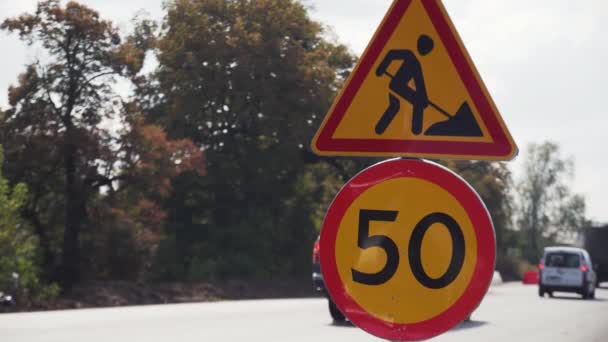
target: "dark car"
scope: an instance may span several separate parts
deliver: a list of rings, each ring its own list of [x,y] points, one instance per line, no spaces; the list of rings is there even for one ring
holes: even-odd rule
[[[346,319],[342,313],[337,307],[329,295],[325,287],[324,279],[321,271],[320,262],[320,242],[318,237],[314,244],[313,248],[312,259],[312,277],[313,287],[316,292],[324,295],[328,299],[328,304],[329,312],[334,321],[339,323],[345,321]]]
[[[9,306],[14,306],[15,304],[15,302],[14,297],[8,294],[4,293],[0,291],[0,306],[4,307]]]
[[[0,308],[16,306],[16,301],[14,296],[0,289]],[[11,276],[13,281],[12,289],[16,294],[19,287],[19,278],[20,278],[18,273],[13,272]]]

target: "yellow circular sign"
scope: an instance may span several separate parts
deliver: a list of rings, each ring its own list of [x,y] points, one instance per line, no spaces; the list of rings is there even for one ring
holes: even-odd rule
[[[478,195],[463,179],[444,167],[425,161],[396,159],[378,164],[365,170],[349,181],[332,202],[325,219],[320,241],[321,253],[321,266],[328,292],[339,309],[357,326],[377,336],[391,340],[420,340],[430,338],[448,330],[463,320],[479,305],[489,286],[494,271],[496,250],[493,226],[488,212]]]
[[[397,323],[414,323],[428,320],[445,311],[461,296],[467,287],[473,273],[476,262],[477,242],[472,224],[465,210],[455,198],[444,189],[428,181],[414,178],[396,178],[376,185],[368,189],[356,199],[347,211],[339,227],[335,246],[336,260],[340,277],[350,296],[367,312],[381,319]],[[452,217],[458,224],[464,236],[465,244],[464,262],[456,279],[447,286],[440,289],[429,288],[420,283],[412,272],[408,261],[409,249],[408,243],[416,226],[427,215],[439,212],[444,213]],[[353,280],[353,270],[368,274],[379,273],[387,263],[387,252],[380,247],[360,248],[358,242],[360,217],[362,210],[380,210],[386,212],[397,212],[396,218],[393,222],[373,221],[369,222],[369,236],[385,237],[393,241],[398,248],[398,266],[393,276],[384,283],[372,286]],[[422,239],[420,257],[424,271],[431,278],[438,279],[447,272],[453,255],[453,242],[448,228],[440,222],[431,225]],[[423,303],[414,310],[404,310],[416,302]]]

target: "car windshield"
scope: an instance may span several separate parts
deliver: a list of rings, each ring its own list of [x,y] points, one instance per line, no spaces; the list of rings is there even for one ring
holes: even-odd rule
[[[580,256],[577,254],[560,252],[558,253],[551,253],[547,254],[546,259],[546,266],[549,267],[576,268],[580,267]]]

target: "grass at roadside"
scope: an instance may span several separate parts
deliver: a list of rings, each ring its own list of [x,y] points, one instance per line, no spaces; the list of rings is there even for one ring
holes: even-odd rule
[[[130,282],[94,282],[78,285],[71,291],[54,299],[25,306],[19,306],[5,310],[15,312],[54,310],[144,305],[180,303],[205,302],[227,300],[263,299],[286,298],[302,298],[315,296],[309,278],[283,278],[251,281],[243,280],[235,280],[211,283],[175,283],[141,284]]]

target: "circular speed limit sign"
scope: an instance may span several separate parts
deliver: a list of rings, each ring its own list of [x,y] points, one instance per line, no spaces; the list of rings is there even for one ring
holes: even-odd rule
[[[466,318],[480,303],[490,284],[495,264],[495,239],[493,225],[487,209],[477,194],[465,181],[448,169],[431,162],[399,159],[380,163],[363,171],[346,184],[331,205],[325,219],[321,235],[321,265],[328,291],[335,303],[350,321],[367,332],[387,340],[416,341],[434,337],[450,329]]]

